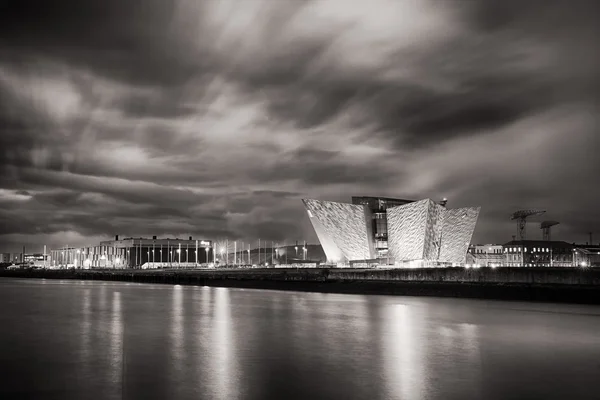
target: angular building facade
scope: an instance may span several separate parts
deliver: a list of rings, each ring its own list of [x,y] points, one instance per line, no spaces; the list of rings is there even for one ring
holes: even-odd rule
[[[439,204],[429,199],[417,201],[399,199],[372,197],[352,197],[352,204],[304,199],[303,201],[314,229],[330,262],[343,263],[364,260],[376,260],[380,264],[394,264],[399,266],[407,263],[428,264],[464,264],[469,246],[480,211],[479,207],[447,209],[444,202]]]

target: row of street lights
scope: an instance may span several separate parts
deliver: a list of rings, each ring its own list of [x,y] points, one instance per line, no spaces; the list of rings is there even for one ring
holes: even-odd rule
[[[247,254],[247,264],[253,264],[251,255],[252,251],[249,244],[247,249],[237,251],[237,241],[234,241],[233,258],[233,265],[243,264],[246,260],[244,260],[244,255]],[[228,239],[225,243],[221,242],[218,246],[218,251],[220,255],[220,261],[225,263],[225,265],[229,265],[229,258],[230,250],[229,242]],[[270,248],[271,264],[275,264],[275,259],[279,260],[280,256],[280,249],[289,247],[286,245],[281,246],[274,244],[273,241]],[[267,247],[262,247],[260,239],[259,239],[257,264],[261,266],[261,252],[264,248],[264,263],[268,265],[268,260]],[[302,250],[303,261],[307,259],[308,248],[305,242],[301,248],[296,244],[294,247],[296,257],[297,259],[299,250]],[[285,252],[286,263],[287,265],[288,252]],[[240,247],[245,248],[244,243],[242,242]]]

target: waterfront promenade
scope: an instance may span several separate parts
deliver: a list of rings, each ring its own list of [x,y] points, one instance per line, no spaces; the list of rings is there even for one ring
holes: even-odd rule
[[[97,280],[230,287],[363,294],[387,294],[396,295],[483,298],[490,299],[560,302],[600,304],[600,269],[586,268],[517,268],[503,267],[474,269],[456,268],[385,269],[268,268],[254,269],[215,269],[193,270],[168,269],[156,270],[13,270],[0,272],[1,277],[61,279]]]

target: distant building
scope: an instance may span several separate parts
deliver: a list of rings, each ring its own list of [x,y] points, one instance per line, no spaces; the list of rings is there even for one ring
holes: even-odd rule
[[[328,263],[349,264],[378,264],[402,266],[416,266],[465,264],[467,251],[480,211],[479,207],[447,209],[445,200],[440,205],[429,199],[417,201],[376,197],[352,197],[352,203],[343,203],[306,199],[302,199],[308,215],[326,255]]]
[[[37,266],[40,267],[49,265],[48,263],[49,259],[49,256],[42,253],[34,253],[32,254],[25,254],[23,258],[24,262],[25,263],[33,266]]]
[[[584,245],[575,245],[575,261],[576,265],[580,266],[584,266],[600,267],[600,245],[592,245],[586,244]]]
[[[482,266],[493,267],[505,265],[506,259],[502,245],[492,244],[487,244],[483,245],[470,245],[468,252],[467,263]]]
[[[524,240],[514,240],[503,245],[503,249],[506,259],[505,266],[512,266],[539,267],[570,267],[576,265],[576,259],[575,246],[566,242],[562,241]]]
[[[23,253],[0,253],[0,263],[15,263],[15,264],[23,262]]]
[[[117,235],[114,240],[101,242],[95,246],[88,246],[77,248],[71,247],[51,250],[51,263],[53,267],[70,268],[154,268],[162,266],[193,265],[211,262],[213,256],[212,247],[212,241],[208,240],[180,239],[158,239],[155,235],[152,239],[144,238],[128,238],[119,240]]]

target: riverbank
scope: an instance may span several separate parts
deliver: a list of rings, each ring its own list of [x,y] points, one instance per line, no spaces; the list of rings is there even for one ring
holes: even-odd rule
[[[282,269],[171,270],[0,270],[0,277],[92,280],[229,287],[320,292],[333,293],[452,297],[589,304],[600,304],[600,269],[560,268],[482,268],[478,269],[448,268],[368,270],[350,269]]]

